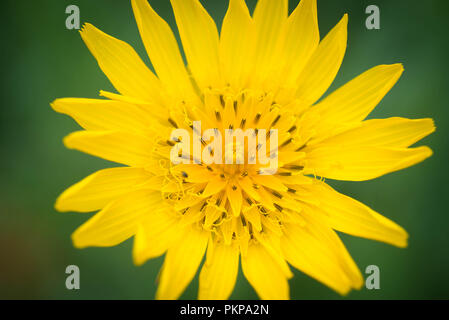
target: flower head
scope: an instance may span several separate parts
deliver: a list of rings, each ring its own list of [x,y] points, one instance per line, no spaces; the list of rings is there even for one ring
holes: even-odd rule
[[[262,299],[289,299],[288,279],[292,276],[291,265],[342,294],[362,285],[362,275],[334,230],[384,242],[400,247],[407,246],[407,233],[398,225],[359,202],[332,189],[322,178],[355,181],[369,180],[418,163],[433,154],[428,147],[409,147],[435,130],[432,119],[412,120],[398,117],[364,120],[397,81],[403,70],[401,64],[381,65],[370,69],[318,102],[336,76],[346,49],[347,15],[320,41],[315,0],[302,0],[294,11],[288,16],[288,0],[259,0],[253,15],[249,13],[244,0],[231,0],[220,31],[198,0],[171,0],[187,63],[186,67],[171,29],[155,12],[145,0],[131,0],[139,30],[156,75],[142,61],[130,46],[87,24],[81,29],[81,36],[103,71],[119,93],[100,92],[105,99],[64,98],[55,100],[51,105],[55,110],[72,116],[84,130],[70,134],[63,140],[67,147],[125,165],[96,172],[66,190],[56,201],[58,211],[100,211],[75,231],[72,237],[75,247],[116,245],[134,236],[133,258],[136,264],[143,264],[146,260],[165,254],[156,298],[167,299],[178,298],[194,276],[205,256],[200,273],[199,299],[225,299],[230,296],[236,280],[240,260],[244,275]],[[245,134],[243,139],[235,142],[223,139],[226,134]],[[267,162],[272,160],[276,167],[267,174]]]

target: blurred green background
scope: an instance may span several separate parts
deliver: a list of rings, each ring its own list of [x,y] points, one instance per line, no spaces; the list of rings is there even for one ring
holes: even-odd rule
[[[69,235],[91,214],[58,213],[52,208],[57,195],[67,187],[95,171],[113,164],[63,147],[61,138],[78,128],[74,121],[51,110],[49,103],[57,97],[97,97],[100,89],[114,91],[83,43],[77,31],[65,29],[65,7],[74,3],[80,7],[81,23],[90,22],[104,31],[133,45],[144,60],[148,63],[136,26],[129,0],[90,0],[6,0],[1,3],[1,44],[0,181],[0,298],[47,299],[153,299],[156,288],[155,280],[163,258],[152,260],[141,267],[134,267],[131,257],[132,239],[114,248],[91,248],[80,250],[73,248]],[[449,299],[449,218],[447,206],[449,145],[448,70],[448,44],[447,40],[449,1],[401,1],[317,0],[321,38],[335,25],[345,12],[349,13],[348,49],[340,72],[331,88],[336,88],[372,66],[385,63],[403,62],[406,70],[399,82],[380,104],[371,117],[403,116],[411,118],[432,117],[436,120],[437,132],[419,143],[428,145],[435,151],[434,156],[417,166],[371,181],[359,183],[331,182],[339,191],[354,197],[403,226],[410,234],[409,248],[400,249],[384,244],[342,235],[343,240],[362,271],[370,264],[378,265],[381,271],[380,290],[361,289],[350,293],[345,299]],[[296,270],[295,276],[290,282],[292,299],[343,299],[339,295]],[[81,289],[69,291],[65,287],[65,267],[72,264],[79,265],[81,272]],[[365,9],[371,3],[380,7],[381,30],[365,29]],[[240,272],[232,299],[257,299],[256,295]],[[228,0],[202,1],[220,27],[227,6]],[[174,18],[168,0],[150,0],[153,7],[174,27]],[[199,281],[197,276],[181,297],[187,299],[195,299]],[[290,2],[290,11],[296,6],[298,0]],[[252,11],[256,0],[247,2]]]

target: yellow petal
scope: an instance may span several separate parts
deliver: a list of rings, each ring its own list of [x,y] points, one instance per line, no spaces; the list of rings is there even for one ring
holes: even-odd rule
[[[156,209],[162,200],[160,192],[156,192],[151,190],[139,190],[127,194],[112,202],[82,225],[72,234],[72,239],[75,246],[79,248],[83,248],[89,246],[113,246],[122,242],[135,234],[138,226],[144,217]]]
[[[245,276],[248,281],[255,290],[260,298],[266,300],[285,300],[289,299],[289,286],[286,277],[278,263],[277,264],[261,244],[250,242],[248,245],[247,254],[242,256],[242,269]]]
[[[293,274],[290,269],[282,253],[280,239],[283,234],[282,230],[279,227],[279,222],[275,218],[271,218],[262,216],[262,223],[264,227],[264,231],[261,233],[254,233],[254,236],[270,255],[273,259],[278,265],[281,269],[287,279],[293,278]]]
[[[247,176],[242,179],[239,179],[239,184],[245,192],[246,193],[255,200],[258,201],[262,200],[261,199],[261,197],[257,191],[254,187],[254,185],[251,179]]]
[[[407,247],[407,240],[408,236],[405,230],[392,221],[382,216],[365,205],[357,201],[334,190],[326,184],[321,182],[315,181],[315,183],[310,185],[304,185],[302,189],[310,191],[310,193],[300,193],[307,197],[312,196],[319,199],[319,205],[314,206],[315,216],[323,221],[336,230],[356,236],[384,242],[400,247]]]
[[[138,166],[143,167],[149,164],[153,155],[152,148],[153,142],[142,136],[128,132],[108,131],[79,131],[70,134],[64,138],[64,143],[67,148],[74,149],[108,160],[132,166]]]
[[[180,53],[177,42],[169,25],[152,9],[147,0],[133,0],[132,5],[134,13],[141,36],[151,61],[159,78],[168,91],[184,99],[188,98],[195,99],[195,94],[188,74],[185,68],[184,62]]]
[[[301,271],[330,287],[341,294],[346,294],[353,288],[360,288],[363,283],[363,279],[361,274],[344,246],[335,233],[323,223],[319,223],[310,216],[305,217],[306,223],[303,227],[293,224],[288,223],[284,225],[284,237],[281,238],[281,244],[284,255],[289,263]]]
[[[239,216],[241,212],[242,204],[243,200],[242,195],[242,191],[238,184],[236,183],[234,184],[228,184],[228,186],[226,190],[228,200],[229,200],[230,205],[233,212],[234,216]]]
[[[142,109],[134,105],[119,101],[95,99],[75,98],[65,98],[55,100],[51,105],[55,111],[71,116],[80,126],[87,130],[94,130],[98,131],[111,130],[138,132],[146,132],[148,125],[148,117]]]
[[[223,77],[223,79],[237,90],[241,89],[246,83],[250,72],[251,60],[251,52],[254,36],[253,23],[246,4],[244,0],[230,0],[228,10],[224,18],[220,35],[219,51]]]
[[[232,292],[236,281],[238,272],[239,252],[238,248],[235,244],[231,245],[227,245],[222,242],[208,246],[207,257],[200,273],[198,299],[205,300],[223,300],[228,299]]]
[[[288,18],[286,26],[284,46],[282,51],[283,59],[282,57],[283,66],[281,70],[280,76],[287,87],[293,87],[297,82],[298,76],[317,47],[320,40],[318,25],[316,0],[301,0],[297,7]]]
[[[223,179],[219,179],[215,178],[216,179],[213,179],[209,182],[204,190],[201,194],[202,197],[208,197],[217,193],[224,189],[224,188],[227,184],[227,181]]]
[[[99,66],[117,90],[124,95],[148,101],[161,101],[160,94],[160,85],[159,81],[143,62],[131,46],[120,40],[114,38],[104,33],[90,24],[85,24],[80,32],[83,39],[91,52],[97,60]]]
[[[320,43],[308,62],[306,66],[301,73],[297,85],[296,97],[304,104],[311,105],[321,97],[333,81],[340,67],[346,50],[347,34],[347,15],[345,14],[338,24],[334,27]]]
[[[208,182],[212,179],[215,179],[215,175],[212,174],[205,166],[201,166],[197,164],[179,164],[173,168],[172,172],[177,174],[182,175],[185,181],[195,183],[204,183]]]
[[[179,217],[174,214],[170,208],[166,210],[157,210],[148,214],[148,216],[142,222],[138,229],[134,239],[133,254],[133,260],[136,265],[141,265],[149,259],[157,257],[164,253],[183,236],[185,230],[179,225]]]
[[[210,86],[217,87],[219,84],[220,75],[219,68],[219,53],[218,55],[219,39],[218,32],[215,23],[198,0],[171,0],[172,5],[176,21],[183,46],[190,69],[200,89]]]
[[[401,64],[395,64],[391,65],[380,65],[372,68],[357,77],[344,85],[332,93],[316,105],[313,109],[320,114],[323,125],[328,125],[328,123],[335,123],[356,122],[364,120],[368,114],[372,111],[393,86],[397,81],[403,72],[403,68]]]
[[[282,183],[282,181],[276,177],[272,175],[254,175],[252,178],[254,182],[255,182],[262,185],[279,192],[285,192],[289,189]]]
[[[435,131],[433,120],[428,118],[415,120],[397,117],[392,118],[368,120],[364,121],[358,126],[347,131],[324,140],[322,144],[328,146],[343,146],[347,147],[352,146],[377,146],[403,148],[408,147],[428,135]],[[311,150],[309,148],[305,150]]]
[[[428,147],[408,148],[400,148],[361,146],[344,146],[324,145],[313,150],[307,154],[306,161],[307,164],[304,170],[304,174],[311,174],[337,180],[360,181],[373,179],[388,173],[403,169],[418,163],[431,156],[432,152]]]
[[[166,300],[173,299],[177,299],[182,293],[193,278],[203,257],[207,246],[208,236],[207,232],[192,227],[188,230],[186,232],[183,238],[169,249],[166,255],[164,263],[161,270],[160,282],[156,294],[156,298]]]
[[[62,193],[58,198],[54,207],[59,211],[69,211],[88,212],[98,210],[102,208],[113,200],[126,193],[139,188],[152,177],[146,171],[140,168],[121,167],[117,168],[104,169],[96,172],[90,175],[79,182],[73,185]]]
[[[274,1],[270,0],[259,0],[253,13],[256,41],[254,55],[254,76],[259,78],[262,81],[277,71],[278,69],[281,57],[280,52],[282,38],[288,14],[288,0],[278,0]]]

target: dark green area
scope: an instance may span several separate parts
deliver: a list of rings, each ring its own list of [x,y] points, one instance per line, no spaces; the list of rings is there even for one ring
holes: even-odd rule
[[[61,138],[79,128],[72,120],[51,110],[49,103],[57,97],[97,97],[99,89],[114,90],[83,43],[77,31],[65,29],[65,7],[70,4],[77,4],[81,11],[81,22],[90,22],[104,31],[133,45],[147,63],[129,1],[87,0],[46,0],[40,1],[10,0],[1,3],[1,44],[0,181],[0,298],[51,299],[152,299],[156,288],[155,280],[163,258],[152,260],[141,267],[134,267],[131,257],[132,240],[112,248],[93,248],[78,250],[71,245],[70,234],[91,214],[57,213],[53,208],[54,200],[61,191],[90,173],[113,164],[63,147]],[[399,82],[374,111],[372,117],[402,116],[412,118],[433,117],[438,131],[418,144],[428,144],[434,151],[434,156],[417,166],[371,181],[359,183],[345,182],[332,183],[339,191],[354,197],[403,226],[410,234],[409,248],[401,249],[372,241],[344,236],[344,241],[362,271],[370,264],[379,265],[381,272],[381,290],[356,290],[346,297],[353,299],[449,299],[449,217],[446,202],[448,194],[449,131],[447,35],[449,6],[447,1],[406,1],[319,0],[318,9],[320,29],[322,38],[345,12],[349,13],[349,36],[347,53],[341,70],[331,89],[336,88],[367,69],[378,64],[402,62],[406,70]],[[292,299],[342,299],[339,295],[296,270],[295,276],[290,282]],[[71,292],[65,288],[65,267],[72,263],[81,268],[81,290]],[[370,4],[379,5],[381,13],[381,30],[365,29],[365,8]],[[240,273],[232,299],[256,299],[256,294]],[[202,1],[220,26],[226,9],[227,1]],[[174,28],[174,20],[168,0],[151,0],[153,6]],[[197,276],[181,298],[195,298],[198,285]],[[248,3],[253,9],[255,0]]]

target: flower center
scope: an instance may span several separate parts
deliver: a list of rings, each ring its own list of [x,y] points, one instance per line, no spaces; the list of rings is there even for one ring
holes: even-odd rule
[[[162,144],[169,148],[170,161],[167,167],[167,183],[162,192],[165,198],[179,214],[181,219],[187,222],[197,222],[199,227],[209,230],[227,242],[234,238],[251,239],[254,230],[260,232],[262,228],[261,219],[281,219],[287,204],[283,193],[294,194],[294,189],[287,187],[284,178],[301,172],[302,166],[289,160],[297,161],[301,159],[300,145],[303,140],[298,134],[299,117],[286,109],[282,109],[273,99],[271,94],[259,93],[249,90],[236,94],[225,91],[208,90],[200,103],[185,103],[184,112],[177,114],[171,114],[168,122],[172,128],[168,138]]]

